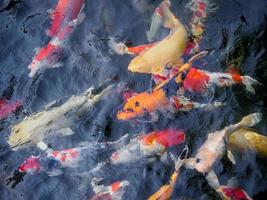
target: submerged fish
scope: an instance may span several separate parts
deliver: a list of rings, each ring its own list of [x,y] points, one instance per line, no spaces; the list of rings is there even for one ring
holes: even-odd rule
[[[180,130],[170,128],[159,131],[154,131],[147,134],[143,134],[131,139],[129,143],[123,147],[114,152],[110,158],[110,163],[114,165],[120,164],[133,163],[149,160],[153,161],[155,159],[162,156],[166,152],[169,147],[179,145],[185,141],[185,133]]]
[[[168,111],[172,112],[181,111],[188,111],[195,108],[204,108],[208,110],[212,109],[219,106],[224,105],[218,101],[212,104],[202,104],[193,101],[183,96],[177,95],[177,91],[183,84],[183,82],[186,77],[189,70],[192,65],[192,62],[196,59],[204,55],[208,52],[200,52],[200,53],[192,57],[189,62],[180,67],[180,69],[176,71],[173,75],[156,86],[156,88],[151,92],[145,92],[135,95],[130,98],[128,98],[122,110],[118,111],[117,116],[118,120],[130,120],[135,118],[142,117],[147,114],[154,116],[155,112],[158,111],[164,112]]]
[[[109,159],[105,161],[98,164],[94,169],[90,171],[94,176],[100,172],[105,171],[106,167],[110,166],[111,167],[116,167],[119,165],[127,165],[145,163],[150,163],[155,161],[159,158],[164,161],[167,157],[167,153],[168,148],[173,147],[182,143],[185,141],[185,133],[180,130],[171,128],[158,131],[154,131],[147,134],[142,134],[135,137],[131,139],[128,138],[128,134],[124,136],[123,142],[126,144],[122,145],[117,145],[118,149],[111,155]]]
[[[91,200],[121,200],[125,192],[125,188],[130,185],[129,181],[123,180],[125,181],[119,181],[115,182],[108,186],[102,185],[97,185],[94,180],[93,180],[91,185],[95,193],[95,196],[92,197]]]
[[[233,184],[227,185],[222,185],[220,184],[217,176],[214,172],[215,171],[211,171],[206,177],[206,179],[209,185],[216,190],[223,200],[252,200],[252,198],[247,194],[245,190],[239,187],[233,186],[231,185]]]
[[[94,165],[98,158],[102,154],[115,149],[119,146],[124,143],[124,137],[114,142],[99,143],[97,142],[83,142],[77,147],[60,150],[54,150],[48,147],[43,148],[44,151],[45,152],[37,156],[33,155],[29,157],[14,171],[13,176],[7,179],[7,186],[11,183],[11,187],[13,188],[22,181],[25,175],[36,175],[40,173],[45,173],[49,176],[58,176],[64,173],[64,169],[68,168],[73,169],[75,168],[79,173],[83,173],[83,170],[87,170]]]
[[[243,127],[251,127],[256,125],[260,121],[262,117],[262,113],[255,113],[246,116],[242,118],[240,122],[233,125],[228,126],[221,130],[213,133],[209,133],[207,139],[204,143],[198,150],[195,156],[184,161],[184,166],[191,169],[194,169],[203,174],[206,174],[206,179],[210,186],[220,193],[224,198],[229,199],[233,199],[240,200],[243,198],[237,198],[239,193],[242,191],[248,197],[246,193],[238,188],[233,188],[228,187],[228,190],[233,192],[233,194],[230,194],[225,190],[221,186],[217,177],[213,169],[216,164],[223,156],[226,152],[227,145],[229,140],[229,136],[235,131]],[[233,155],[231,151],[227,151],[227,155],[230,161],[234,164],[236,163]],[[250,199],[249,197],[244,199]]]
[[[183,86],[186,90],[193,92],[202,92],[206,90],[209,86],[214,85],[218,86],[219,87],[228,87],[237,84],[241,84],[245,86],[247,91],[251,92],[251,93],[255,94],[255,90],[253,87],[253,85],[261,84],[258,81],[248,76],[241,76],[239,73],[232,71],[228,73],[223,73],[209,72],[204,70],[200,70],[192,67],[184,81]]]
[[[37,144],[47,138],[53,137],[59,135],[70,135],[74,133],[69,127],[73,126],[74,121],[72,120],[70,115],[80,117],[83,113],[87,111],[99,101],[107,96],[111,91],[114,85],[111,85],[106,88],[103,91],[99,92],[99,88],[92,87],[82,94],[77,96],[73,96],[70,98],[63,104],[61,106],[50,109],[47,108],[40,112],[34,114],[25,118],[21,122],[16,125],[12,127],[12,131],[7,141],[10,146],[14,151],[31,146]],[[96,90],[100,94],[95,94]]]
[[[194,157],[190,158],[185,161],[185,166],[189,168],[195,169],[199,172],[204,174],[210,172],[213,168],[217,161],[220,160],[225,153],[226,149],[226,144],[228,141],[230,134],[242,127],[251,127],[255,125],[260,121],[262,117],[262,113],[255,113],[247,116],[242,119],[239,123],[232,125],[228,126],[221,130],[213,133],[209,133],[207,139],[202,146],[198,149],[197,153]],[[232,158],[231,161],[233,161]]]
[[[15,101],[15,102],[5,99],[0,99],[0,120],[1,120],[7,117],[18,110],[22,105],[21,101]]]
[[[66,40],[76,26],[83,20],[85,16],[82,12],[84,5],[84,0],[59,0],[56,8],[54,11],[50,11],[51,13],[50,15],[53,20],[50,28],[47,32],[48,35],[52,37],[48,44],[44,47],[38,50],[35,55],[32,62],[28,67],[31,71],[29,75],[32,78],[37,72],[46,68],[51,68],[60,67],[61,65],[59,62],[63,54],[64,49]]]
[[[181,154],[178,159],[174,158],[174,157],[171,153],[173,159],[175,163],[175,170],[173,174],[172,174],[168,184],[167,184],[163,186],[155,193],[148,198],[148,200],[167,200],[171,199],[172,194],[174,190],[175,184],[176,186],[176,181],[178,177],[180,172],[180,168],[183,164],[184,159],[187,157],[188,149],[189,148],[185,148]],[[185,155],[183,158],[181,157],[184,153]]]
[[[170,5],[170,0],[164,0],[158,8],[159,8],[163,16],[163,25],[167,28],[171,29],[170,33],[167,37],[160,41],[156,43],[148,45],[148,49],[145,49],[130,62],[128,69],[133,72],[153,74],[163,75],[165,70],[165,66],[172,66],[176,64],[182,64],[181,56],[183,55],[185,49],[187,37],[187,32],[185,28],[181,22],[173,15],[169,9]],[[119,48],[113,43],[111,45],[116,52],[121,52],[123,55],[127,50],[123,44],[119,42]]]
[[[258,134],[258,133],[251,129],[243,128],[241,128],[231,134],[229,138],[228,147],[231,151],[236,151],[245,152],[250,151],[255,152],[260,155],[267,156],[267,137],[263,135]]]

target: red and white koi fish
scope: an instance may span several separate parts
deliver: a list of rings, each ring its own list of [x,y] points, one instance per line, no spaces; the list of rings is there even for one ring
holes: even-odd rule
[[[47,32],[48,35],[52,37],[49,43],[44,47],[38,50],[35,55],[32,62],[29,66],[29,68],[31,71],[29,75],[32,78],[38,71],[48,67],[51,68],[60,67],[61,65],[59,62],[62,56],[65,44],[65,41],[71,33],[76,26],[78,24],[84,19],[84,15],[85,14],[81,13],[84,6],[84,0],[59,0],[56,8],[53,12],[52,10],[50,15],[53,20],[50,28]]]
[[[20,108],[21,108],[22,104],[22,102],[20,101],[15,101],[15,102],[5,99],[0,99],[0,120],[1,120],[7,117],[11,114],[15,112]]]
[[[129,186],[129,181],[119,181],[115,182],[108,186],[96,184],[94,180],[91,183],[93,189],[95,193],[95,197],[94,195],[90,200],[121,200],[124,194],[125,190],[126,187]]]
[[[146,163],[154,162],[159,157],[163,160],[166,158],[167,154],[166,152],[169,147],[173,147],[182,143],[185,141],[185,134],[183,131],[171,128],[166,129],[159,131],[154,131],[147,134],[142,134],[135,137],[131,139],[128,143],[123,146],[119,146],[119,148],[111,155],[109,159],[105,161],[98,164],[94,169],[89,172],[95,175],[103,170],[108,166],[115,166],[125,164],[123,165],[130,164],[134,164],[142,162],[148,162]],[[123,139],[124,142],[128,141],[128,134],[126,134]]]
[[[178,145],[185,141],[185,134],[183,131],[170,128],[159,131],[154,131],[147,134],[143,134],[136,137],[130,140],[129,144],[125,146],[114,152],[110,158],[110,163],[114,165],[121,164],[131,163],[135,163],[141,161],[148,160],[152,157],[151,162],[155,158],[164,154],[167,150],[170,147]]]
[[[14,176],[6,180],[9,185],[13,180],[12,186],[10,187],[14,188],[18,183],[22,181],[24,176],[27,174],[34,175],[45,172],[50,176],[57,176],[63,174],[63,169],[68,168],[76,168],[80,166],[84,166],[84,162],[88,163],[89,156],[91,160],[94,160],[97,155],[96,150],[100,150],[105,148],[106,146],[100,143],[86,143],[78,147],[60,150],[55,150],[48,148],[45,143],[46,148],[41,149],[46,151],[44,153],[37,156],[32,155],[25,160],[14,172]]]
[[[218,87],[228,87],[241,84],[245,86],[246,90],[254,94],[255,94],[255,90],[252,86],[261,84],[256,80],[252,78],[249,76],[241,76],[239,72],[235,70],[228,70],[230,71],[225,73],[215,72],[209,72],[205,70],[201,70],[193,67],[192,66],[183,82],[183,88],[188,91],[196,93],[203,93],[207,91],[209,87],[213,86],[214,85]],[[180,68],[172,68],[166,77],[157,75],[153,75],[153,79],[157,85],[169,79],[174,74],[176,74],[179,69]]]
[[[252,200],[252,198],[247,194],[245,190],[239,187],[234,186],[230,186],[233,184],[227,185],[220,185],[217,175],[212,171],[206,176],[206,179],[209,185],[216,190],[221,197],[225,200]]]
[[[242,188],[236,187],[224,186],[220,186],[217,190],[225,200],[252,200],[252,199]]]
[[[229,71],[229,73],[209,72],[204,70],[200,70],[192,67],[183,83],[183,87],[187,90],[193,92],[202,92],[206,90],[209,86],[214,85],[218,86],[219,87],[228,87],[234,85],[241,84],[245,86],[247,91],[251,92],[251,93],[255,94],[255,90],[253,87],[253,85],[261,84],[258,81],[248,76],[241,76],[238,72],[234,71]]]

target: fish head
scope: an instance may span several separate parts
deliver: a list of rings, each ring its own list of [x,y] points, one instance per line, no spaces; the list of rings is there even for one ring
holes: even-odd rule
[[[23,128],[24,127],[18,124],[12,128],[12,131],[8,139],[7,143],[9,144],[13,151],[16,151],[27,146],[28,145],[30,145],[32,140],[31,134]]]

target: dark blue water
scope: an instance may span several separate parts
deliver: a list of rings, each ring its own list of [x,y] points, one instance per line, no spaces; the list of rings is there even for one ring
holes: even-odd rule
[[[23,108],[13,117],[1,121],[0,142],[2,146],[6,145],[6,140],[10,133],[10,126],[17,123],[31,113],[42,110],[45,105],[55,100],[63,99],[74,94],[78,94],[85,90],[92,85],[100,83],[106,79],[118,75],[118,82],[127,82],[128,86],[135,91],[140,92],[147,90],[150,85],[150,76],[130,73],[127,69],[131,57],[115,55],[111,53],[106,40],[111,36],[135,44],[147,43],[146,34],[154,8],[158,5],[161,1],[143,0],[100,0],[96,1],[86,0],[84,11],[86,18],[71,34],[68,46],[65,50],[62,62],[64,66],[60,68],[46,70],[38,77],[32,80],[28,76],[29,71],[27,67],[35,54],[35,48],[44,46],[50,39],[45,33],[49,26],[50,20],[47,11],[56,6],[57,0],[33,0],[15,1],[7,6],[9,1],[0,0],[0,95],[9,87],[12,100],[23,100]],[[267,2],[263,0],[248,1],[234,0],[216,0],[218,10],[209,16],[205,24],[206,31],[200,48],[211,50],[212,54],[205,58],[206,65],[201,67],[213,72],[223,72],[229,64],[234,64],[239,67],[241,72],[254,78],[264,84],[256,88],[256,95],[249,94],[242,86],[236,86],[226,89],[217,89],[206,97],[195,97],[204,102],[218,100],[228,104],[224,107],[208,112],[201,110],[195,110],[188,113],[180,113],[172,119],[161,118],[159,122],[149,123],[137,123],[121,122],[117,120],[115,114],[122,105],[121,96],[114,95],[108,100],[102,102],[92,110],[88,111],[88,117],[75,125],[75,135],[65,138],[57,138],[51,144],[55,150],[77,146],[81,141],[113,141],[128,133],[133,136],[142,131],[147,132],[168,127],[175,127],[183,129],[187,135],[187,142],[190,147],[190,153],[194,153],[201,144],[205,141],[207,133],[220,129],[239,120],[245,115],[254,112],[262,112],[264,116],[262,121],[255,129],[263,135],[267,135],[266,118],[266,103],[267,59],[266,55],[267,37]],[[41,153],[36,147],[15,152],[8,151],[0,155],[0,199],[6,200],[19,199],[38,199],[43,200],[62,199],[89,199],[91,192],[89,177],[79,178],[75,173],[66,171],[63,175],[56,177],[49,177],[44,173],[34,176],[27,176],[14,190],[5,185],[5,180],[28,156]],[[133,167],[127,170],[118,168],[105,175],[105,183],[109,185],[113,181],[127,179],[132,184],[127,189],[125,199],[146,199],[168,180],[173,170],[172,163],[165,165],[159,161],[151,165],[145,166]],[[214,168],[223,184],[227,184],[228,178],[236,176],[240,187],[244,188],[255,199],[267,199],[262,195],[267,188],[267,159],[253,155],[237,157],[237,165],[234,166],[225,158]],[[172,199],[219,199],[215,191],[208,186],[203,176],[193,170],[187,170],[183,169],[177,183],[174,194]],[[182,22],[186,24],[190,21],[190,14],[184,10],[186,0],[173,0],[171,9]],[[168,33],[163,30],[158,37],[163,37]],[[147,175],[143,175],[143,168],[147,168]]]

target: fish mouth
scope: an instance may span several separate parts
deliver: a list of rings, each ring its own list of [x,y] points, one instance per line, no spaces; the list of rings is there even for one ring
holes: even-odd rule
[[[27,144],[31,142],[31,140],[26,140],[28,141],[23,142],[20,140],[19,139],[18,143],[14,144],[16,145],[11,145],[9,142],[10,146],[9,149],[15,151],[19,149],[17,147]]]

